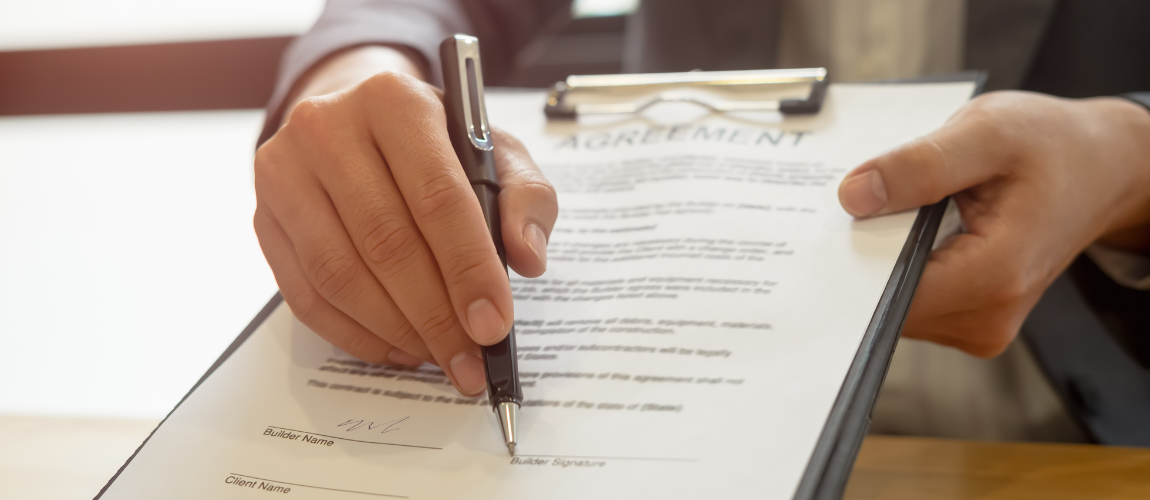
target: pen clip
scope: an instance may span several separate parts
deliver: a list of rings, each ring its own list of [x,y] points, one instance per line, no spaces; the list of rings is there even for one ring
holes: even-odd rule
[[[485,109],[482,70],[480,61],[478,39],[472,36],[460,34],[455,34],[454,39],[458,63],[462,107],[469,140],[476,149],[490,152],[493,148]]]

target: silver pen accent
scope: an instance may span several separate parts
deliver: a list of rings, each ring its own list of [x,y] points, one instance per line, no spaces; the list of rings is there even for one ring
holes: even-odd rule
[[[500,424],[506,444],[511,456],[515,456],[517,416],[519,405],[511,402],[504,402],[499,405],[497,411]]]

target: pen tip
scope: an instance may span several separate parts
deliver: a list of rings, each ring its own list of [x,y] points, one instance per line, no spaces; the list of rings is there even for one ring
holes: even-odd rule
[[[499,404],[496,410],[498,415],[505,442],[511,455],[514,456],[517,439],[517,431],[516,433],[517,422],[518,404],[511,402],[504,402]]]

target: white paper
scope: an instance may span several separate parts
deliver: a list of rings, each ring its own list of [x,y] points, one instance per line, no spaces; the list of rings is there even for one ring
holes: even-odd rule
[[[560,218],[549,244],[549,271],[536,281],[513,277],[521,374],[526,400],[520,416],[518,457],[508,457],[491,409],[481,400],[458,397],[436,369],[399,370],[360,363],[331,347],[299,323],[283,305],[167,419],[104,498],[248,498],[271,492],[305,498],[395,497],[416,499],[733,498],[792,498],[915,216],[912,212],[859,222],[842,212],[835,193],[845,172],[872,156],[935,129],[971,95],[973,84],[964,84],[832,86],[822,114],[807,118],[703,116],[688,124],[667,125],[667,117],[606,119],[593,123],[545,123],[540,93],[490,94],[487,104],[493,120],[520,136],[560,192]]]

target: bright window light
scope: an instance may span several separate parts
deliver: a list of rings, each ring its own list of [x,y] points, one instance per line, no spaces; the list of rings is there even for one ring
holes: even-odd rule
[[[572,16],[578,18],[629,15],[637,10],[640,0],[574,0],[572,7]]]
[[[22,50],[174,42],[294,35],[302,34],[313,24],[323,8],[325,0],[0,0],[0,50]]]

